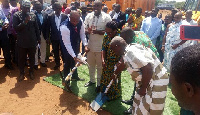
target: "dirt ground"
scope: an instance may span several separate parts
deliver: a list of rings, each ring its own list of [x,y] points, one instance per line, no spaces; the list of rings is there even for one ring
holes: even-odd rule
[[[14,67],[15,69],[10,71],[4,67],[4,59],[0,59],[0,114],[3,113],[11,113],[14,115],[71,115],[69,114],[76,115],[93,115],[97,114],[104,115],[109,115],[110,113],[103,110],[99,110],[97,113],[92,110],[89,106],[90,103],[82,99],[71,93],[66,92],[62,89],[52,85],[51,84],[44,81],[43,80],[44,77],[52,75],[57,73],[60,71],[54,71],[53,68],[55,64],[52,57],[50,57],[50,62],[47,62],[47,68],[43,67],[39,67],[39,70],[35,71],[35,79],[31,80],[28,75],[28,71],[27,66],[25,70],[26,72],[25,77],[26,77],[24,81],[18,83],[17,80],[17,76],[19,75],[19,71],[15,64]],[[62,71],[62,67],[61,65],[61,69]]]

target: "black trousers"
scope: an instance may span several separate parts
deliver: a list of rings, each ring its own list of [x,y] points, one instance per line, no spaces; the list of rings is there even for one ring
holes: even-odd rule
[[[16,53],[17,55],[16,50],[17,52],[16,47],[16,37],[14,35],[10,34],[8,35],[9,37],[10,43],[10,47],[11,59],[13,62],[17,62],[18,57],[17,59],[16,55],[17,57]]]
[[[59,54],[60,44],[60,40],[52,40],[51,43],[52,41],[52,46],[55,60],[56,66],[60,66],[60,58]]]
[[[7,34],[7,30],[2,30],[4,31],[0,31],[0,47],[2,48],[4,57],[5,59],[5,65],[11,65],[11,61],[10,46],[9,39]]]
[[[25,64],[27,60],[27,53],[29,57],[29,61],[30,67],[29,73],[33,73],[33,69],[35,61],[35,57],[36,47],[28,48],[27,48],[18,47],[18,62],[20,73],[20,74],[24,74],[24,70]]]
[[[74,59],[71,56],[69,56],[66,59],[64,55],[65,61],[64,63],[66,64],[64,65],[64,78],[63,79],[65,79],[70,72],[70,70],[72,70],[75,67],[75,62]],[[78,78],[78,72],[77,72],[77,69],[74,71],[74,73],[72,74],[72,79],[75,79]],[[68,54],[69,55],[69,54]],[[69,81],[68,82],[69,82]]]

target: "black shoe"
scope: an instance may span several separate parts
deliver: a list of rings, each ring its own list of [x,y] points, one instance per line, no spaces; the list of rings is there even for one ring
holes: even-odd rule
[[[5,65],[6,68],[12,70],[14,70],[13,66],[11,64],[9,65]]]
[[[93,83],[90,81],[88,82],[83,86],[87,87],[92,85],[96,83]]]
[[[25,79],[24,74],[20,74],[19,78],[18,76],[18,81],[20,82],[24,80]]]
[[[61,66],[56,65],[54,68],[54,70],[60,69],[58,68]]]
[[[34,69],[37,70],[38,70],[38,65],[34,65]]]
[[[78,77],[76,78],[71,78],[71,81],[85,81],[85,79],[83,78]]]
[[[30,72],[29,75],[30,75],[30,79],[32,80],[36,79],[35,78],[32,72]]]
[[[132,114],[132,107],[128,108],[130,109],[124,111],[124,114]]]
[[[72,92],[71,87],[69,83],[65,83],[64,89],[68,91],[68,92]]]
[[[98,86],[95,88],[95,92],[98,93],[100,92],[100,86]]]
[[[47,67],[48,66],[44,63],[39,62],[41,63],[39,64],[43,67]]]
[[[120,102],[127,104],[128,105],[132,105],[133,104],[133,100],[123,100]]]

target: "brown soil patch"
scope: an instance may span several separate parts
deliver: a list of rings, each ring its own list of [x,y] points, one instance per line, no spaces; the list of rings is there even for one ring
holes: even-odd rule
[[[78,115],[93,115],[97,114],[104,115],[109,115],[110,113],[103,110],[99,110],[97,113],[92,110],[89,106],[90,103],[82,99],[71,93],[66,92],[62,89],[52,85],[44,81],[43,80],[44,77],[52,75],[57,73],[60,71],[54,71],[53,68],[55,64],[53,61],[53,57],[50,57],[50,62],[47,62],[47,68],[41,67],[39,67],[39,70],[35,71],[35,80],[31,80],[28,75],[28,70],[26,67],[25,72],[26,70],[25,80],[19,83],[17,81],[17,76],[19,75],[19,71],[15,64],[14,64],[15,69],[11,71],[2,66],[4,66],[4,59],[0,59],[0,114],[3,113],[11,113],[14,115]],[[61,70],[63,69],[61,65]]]

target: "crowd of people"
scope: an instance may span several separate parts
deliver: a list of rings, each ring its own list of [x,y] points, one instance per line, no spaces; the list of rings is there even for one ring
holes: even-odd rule
[[[107,92],[108,100],[113,100],[121,97],[122,92],[121,85],[121,71],[127,69],[135,83],[133,89],[133,93],[129,100],[122,100],[122,102],[132,106],[124,112],[128,114],[159,115],[163,113],[169,77],[168,72],[170,72],[170,81],[172,85],[172,91],[177,98],[186,109],[194,110],[192,111],[198,114],[198,103],[190,107],[183,104],[188,104],[193,105],[191,101],[195,102],[199,93],[199,80],[198,76],[199,62],[199,47],[198,42],[190,40],[185,41],[180,39],[180,25],[199,25],[192,18],[192,11],[188,10],[185,15],[185,19],[183,19],[183,14],[174,8],[171,14],[167,14],[163,21],[161,13],[158,15],[159,9],[155,8],[150,11],[145,11],[144,16],[142,14],[142,7],[135,10],[131,8],[127,8],[125,12],[121,11],[120,4],[113,4],[111,12],[107,13],[108,7],[99,1],[94,1],[93,6],[93,10],[89,11],[86,6],[80,6],[79,2],[72,2],[68,5],[67,3],[60,4],[57,0],[51,0],[51,5],[47,6],[42,0],[31,1],[25,0],[21,0],[18,7],[16,0],[3,0],[0,9],[0,48],[2,48],[5,61],[5,67],[10,70],[14,69],[12,65],[15,64],[19,67],[20,72],[18,78],[19,82],[24,80],[25,73],[24,69],[26,65],[30,65],[29,73],[30,79],[35,80],[34,69],[38,71],[38,66],[47,67],[46,61],[48,61],[50,54],[53,54],[55,63],[54,70],[58,70],[63,62],[64,68],[64,75],[62,81],[64,86],[70,84],[70,81],[65,81],[65,79],[75,65],[81,61],[76,57],[80,53],[87,52],[87,58],[90,81],[85,84],[85,88],[97,84],[95,90],[97,93],[104,92],[112,79],[115,81]],[[85,79],[79,77],[76,69],[72,75],[71,80],[82,81]],[[189,98],[186,102],[180,97]],[[97,80],[94,78],[97,70]],[[190,68],[190,64],[197,65]],[[52,50],[50,53],[50,45],[52,45]],[[192,81],[188,76],[192,77]],[[186,95],[184,94],[183,90],[185,91]],[[180,85],[185,85],[180,87]]]

